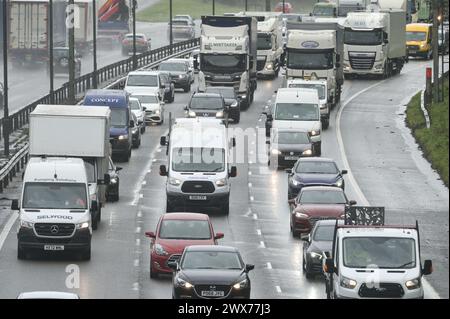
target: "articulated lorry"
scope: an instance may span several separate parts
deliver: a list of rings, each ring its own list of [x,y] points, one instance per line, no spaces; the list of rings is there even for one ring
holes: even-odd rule
[[[336,22],[309,22],[307,23],[288,23],[288,37],[286,49],[286,80],[299,78],[304,79],[313,79],[318,80],[323,79],[327,81],[327,88],[328,104],[333,108],[340,100],[344,79],[342,63],[343,61],[343,28]]]
[[[132,19],[130,19],[131,11],[129,7],[129,0],[100,0],[98,8],[98,35],[105,43],[107,38],[110,43],[120,44],[120,41],[123,39],[124,35],[130,32],[130,23]]]
[[[200,60],[199,83],[199,91],[205,91],[206,86],[232,86],[236,91],[241,102],[241,106],[245,108],[249,107],[253,100],[255,91],[257,87],[257,22],[256,18],[248,17],[224,16],[203,16],[201,30]]]
[[[349,13],[344,23],[345,30],[344,35],[344,74],[375,75],[379,75],[385,77],[400,73],[403,66],[407,60],[406,39],[406,13],[403,7],[402,1],[397,1],[396,8],[391,1],[381,1],[370,11]]]
[[[101,219],[101,209],[106,203],[105,189],[109,183],[108,167],[111,150],[109,139],[110,121],[110,109],[106,107],[87,108],[83,106],[55,105],[38,105],[30,115],[29,155],[33,157],[66,157],[83,159],[86,169],[89,186],[90,201],[95,202],[92,212],[92,228],[96,229]]]

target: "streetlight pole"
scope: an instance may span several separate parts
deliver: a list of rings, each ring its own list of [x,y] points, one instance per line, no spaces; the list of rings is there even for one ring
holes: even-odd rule
[[[3,21],[3,102],[4,116],[3,120],[4,122],[3,127],[4,149],[4,156],[7,157],[9,156],[9,137],[10,123],[9,119],[8,98],[8,32],[7,28],[8,26],[6,17],[7,9],[7,1],[3,0],[3,16],[4,14]]]
[[[433,102],[439,102],[439,64],[438,41],[438,21],[439,9],[437,1],[432,1],[433,18],[432,35],[432,41],[433,65]]]
[[[92,84],[94,89],[97,89],[98,84],[97,81],[97,44],[96,40],[97,34],[97,20],[96,1],[98,0],[92,0],[93,20],[93,82]]]
[[[49,44],[49,79],[50,103],[53,104],[55,103],[54,98],[54,62],[53,41],[53,0],[50,0],[49,3],[49,40],[48,38]]]
[[[215,13],[215,0],[213,0],[212,3],[212,14],[214,17]]]
[[[169,21],[169,39],[171,51],[172,51],[173,39],[173,26],[172,22],[173,8],[172,0],[170,0],[169,3],[169,16],[170,14]]]
[[[75,39],[74,35],[75,19],[75,13],[74,0],[69,0],[68,15],[69,21],[66,21],[69,33],[69,76],[68,99],[68,104],[75,104],[75,46]]]
[[[248,0],[245,0],[245,10],[247,13],[248,9]]]
[[[137,69],[137,65],[136,46],[136,0],[132,0],[133,2],[132,8],[133,26],[133,69],[135,70]]]
[[[285,14],[285,0],[283,0],[283,14]]]

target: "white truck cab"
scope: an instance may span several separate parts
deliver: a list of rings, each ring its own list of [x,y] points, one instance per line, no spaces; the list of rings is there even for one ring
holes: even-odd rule
[[[257,75],[262,77],[271,76],[275,78],[278,76],[281,65],[281,58],[283,54],[283,50],[282,21],[276,17],[272,17],[258,23],[258,31],[257,54]]]
[[[236,167],[230,164],[230,150],[235,144],[235,140],[228,137],[227,129],[222,120],[210,118],[187,118],[175,120],[168,137],[161,137],[161,145],[168,147],[168,167],[161,165],[160,176],[167,176],[166,190],[167,194],[167,212],[174,211],[177,207],[186,212],[188,207],[200,207],[204,213],[204,208],[220,208],[224,214],[229,214],[230,188],[231,190],[230,177],[236,177]]]
[[[276,129],[297,129],[308,132],[315,147],[316,152],[315,156],[321,156],[321,136],[322,126],[320,112],[320,104],[319,95],[316,89],[292,88],[280,88],[277,93],[271,113],[263,112],[267,117],[266,122],[266,132],[270,137],[270,131]]]
[[[91,246],[92,226],[91,209],[94,204],[90,202],[89,186],[84,161],[79,158],[35,157],[30,159],[24,174],[22,191],[20,200],[13,200],[11,210],[19,210],[19,222],[17,234],[18,242],[18,259],[25,259],[29,251],[41,252],[46,251],[67,251],[80,253],[83,259],[89,260],[91,256]]]

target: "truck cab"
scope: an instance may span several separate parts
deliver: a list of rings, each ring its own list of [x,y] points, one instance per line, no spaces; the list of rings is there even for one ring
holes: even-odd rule
[[[421,57],[427,59],[432,59],[433,55],[432,46],[432,24],[422,23],[411,23],[406,25],[406,40],[407,50],[408,56],[415,57]]]
[[[258,54],[257,61],[257,75],[263,77],[269,76],[276,78],[278,75],[281,65],[281,59],[283,52],[282,22],[279,18],[273,17],[274,18],[269,18],[264,21],[258,22],[258,30],[257,53]]]
[[[203,213],[206,208],[219,208],[223,214],[228,215],[230,200],[231,178],[236,176],[236,167],[230,165],[230,152],[235,143],[234,139],[229,138],[226,127],[221,120],[208,118],[189,118],[187,119],[176,119],[171,129],[168,137],[161,137],[161,145],[168,147],[168,166],[162,165],[160,169],[160,176],[167,176],[166,190],[167,198],[167,212],[172,212],[180,208],[184,211],[190,211],[187,209],[200,208]]]
[[[30,159],[24,174],[21,196],[19,200],[13,200],[11,210],[19,210],[19,224],[17,232],[18,244],[17,259],[26,259],[29,252],[73,252],[80,253],[83,259],[89,260],[91,256],[91,247],[92,225],[91,211],[98,203],[90,201],[88,181],[83,160],[78,158],[55,158],[37,157]]]

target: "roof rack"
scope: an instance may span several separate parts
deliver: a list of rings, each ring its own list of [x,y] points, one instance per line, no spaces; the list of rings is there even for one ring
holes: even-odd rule
[[[349,206],[345,208],[344,225],[351,226],[349,225],[366,226],[384,226],[385,220],[385,207],[367,206]]]

